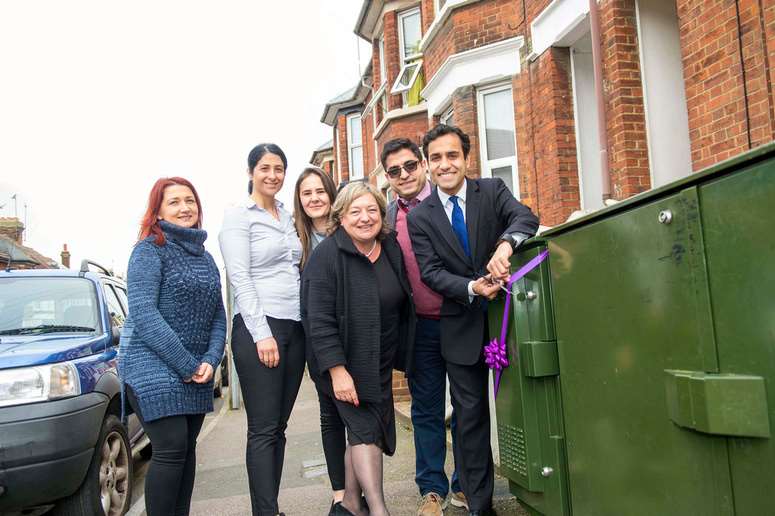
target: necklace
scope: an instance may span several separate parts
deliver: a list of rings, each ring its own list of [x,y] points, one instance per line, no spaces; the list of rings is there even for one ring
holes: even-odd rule
[[[368,253],[364,253],[364,255],[368,258],[369,258],[376,248],[378,240],[377,242],[376,238],[375,241],[372,247]]]

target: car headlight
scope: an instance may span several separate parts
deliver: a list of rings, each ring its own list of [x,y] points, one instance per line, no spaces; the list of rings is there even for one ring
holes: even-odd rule
[[[81,391],[79,376],[75,366],[69,362],[50,365],[0,370],[0,407],[44,401],[79,395]]]

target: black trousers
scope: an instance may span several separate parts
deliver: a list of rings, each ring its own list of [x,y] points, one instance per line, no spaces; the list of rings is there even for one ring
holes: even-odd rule
[[[494,471],[490,441],[490,430],[488,388],[488,368],[481,359],[476,365],[468,366],[447,362],[447,372],[450,382],[450,390],[452,403],[457,419],[455,445],[455,459],[461,487],[467,499],[470,510],[484,510],[491,507],[494,484]]]
[[[143,420],[134,392],[127,384],[126,391],[130,405],[139,418],[145,432],[149,437],[152,448],[152,458],[145,480],[145,498],[146,512],[148,516],[188,516],[195,479],[196,457],[196,441],[206,414],[185,415],[165,417],[149,422]]]
[[[248,423],[246,461],[253,516],[275,515],[279,513],[277,501],[282,474],[286,441],[285,432],[290,415],[298,393],[303,374],[305,361],[305,345],[303,328],[300,322],[266,317],[278,346],[280,361],[278,367],[268,368],[260,362],[255,344],[239,313],[234,319],[232,338],[232,349],[246,411]]]
[[[332,490],[336,491],[345,489],[345,471],[344,456],[346,448],[346,437],[345,426],[337,410],[333,399],[318,388],[316,383],[320,408],[320,421],[322,442],[327,468]]]

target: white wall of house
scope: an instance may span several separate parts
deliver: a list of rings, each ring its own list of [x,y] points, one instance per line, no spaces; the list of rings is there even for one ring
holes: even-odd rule
[[[598,132],[598,113],[595,92],[595,85],[590,32],[586,32],[582,37],[570,46],[571,70],[578,169],[581,209],[587,211],[593,211],[603,207],[599,133]]]
[[[691,157],[688,121],[676,6],[674,0],[636,0],[639,44],[652,187],[657,187],[691,174]]]

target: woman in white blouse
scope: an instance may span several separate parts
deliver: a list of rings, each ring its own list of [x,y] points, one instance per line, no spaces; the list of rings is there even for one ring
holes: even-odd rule
[[[275,197],[283,186],[287,165],[285,154],[277,145],[266,143],[254,147],[248,156],[249,199],[237,207],[227,210],[219,239],[228,277],[234,293],[235,311],[232,333],[232,349],[248,420],[246,460],[253,516],[280,515],[277,500],[282,473],[286,440],[285,431],[301,382],[305,361],[304,333],[300,322],[299,269],[301,246],[291,215]]]

